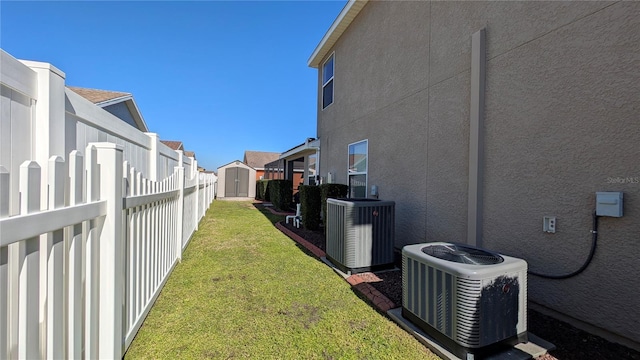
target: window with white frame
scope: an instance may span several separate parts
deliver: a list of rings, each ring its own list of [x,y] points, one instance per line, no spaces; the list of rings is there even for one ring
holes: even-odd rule
[[[365,198],[367,195],[367,179],[368,157],[368,139],[348,145],[348,175],[349,197],[352,198]]]
[[[334,71],[334,53],[324,62],[322,69],[322,107],[323,109],[327,107],[333,103],[333,99],[334,91],[333,87]]]

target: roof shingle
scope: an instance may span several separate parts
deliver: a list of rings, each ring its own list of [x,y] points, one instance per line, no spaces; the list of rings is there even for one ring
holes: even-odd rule
[[[164,144],[170,148],[174,150],[184,150],[183,143],[180,141],[162,140],[159,141]]]
[[[281,153],[272,152],[250,151],[245,151],[244,158],[244,163],[251,167],[255,169],[263,169],[265,165],[274,161],[278,159]]]
[[[95,89],[84,88],[76,87],[72,87],[68,86],[68,88],[86,99],[96,104],[115,99],[123,97],[132,96],[130,93],[111,91]]]

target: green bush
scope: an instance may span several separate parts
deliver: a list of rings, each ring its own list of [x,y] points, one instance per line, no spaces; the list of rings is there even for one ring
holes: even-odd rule
[[[292,196],[293,186],[291,180],[270,180],[268,185],[269,199],[277,210],[284,211],[289,211],[292,201]]]
[[[304,228],[310,230],[315,230],[319,229],[320,222],[321,200],[321,192],[319,186],[305,185],[301,185],[299,189],[300,194],[300,198],[302,221]]]
[[[323,218],[326,222],[327,212],[327,207],[326,202],[328,198],[345,198],[348,193],[348,186],[343,184],[336,184],[330,183],[332,184],[323,184],[319,186],[321,193],[321,201]]]
[[[270,201],[270,195],[268,189],[270,180],[266,179],[264,180],[258,180],[256,183],[256,199],[266,201]]]

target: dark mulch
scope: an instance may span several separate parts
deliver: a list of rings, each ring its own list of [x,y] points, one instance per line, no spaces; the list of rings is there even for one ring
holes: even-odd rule
[[[602,338],[579,329],[567,323],[545,315],[533,310],[529,309],[528,314],[528,331],[554,344],[557,349],[549,353],[554,357],[561,360],[606,359],[616,360],[620,359],[631,360],[640,360],[640,352],[631,349],[619,344],[608,341]],[[400,307],[402,303],[402,275],[400,270],[388,270],[386,271],[376,272],[371,281],[366,281]],[[324,251],[326,251],[324,230],[310,231],[303,228],[299,229],[288,223],[286,227]]]
[[[301,228],[296,228],[293,224],[291,220],[287,225],[284,221],[282,224],[287,228],[311,243],[322,250],[326,252],[326,242],[324,233],[322,229],[316,231],[312,231],[305,229],[301,224]]]

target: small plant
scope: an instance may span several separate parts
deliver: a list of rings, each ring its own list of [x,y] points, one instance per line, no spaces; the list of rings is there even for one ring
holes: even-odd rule
[[[318,230],[320,223],[321,201],[321,191],[318,186],[302,185],[299,187],[301,208],[302,222],[305,229],[312,230]]]
[[[273,205],[276,209],[281,211],[285,211],[289,210],[292,202],[292,196],[293,186],[291,180],[270,180],[268,187],[269,194],[269,198]]]

